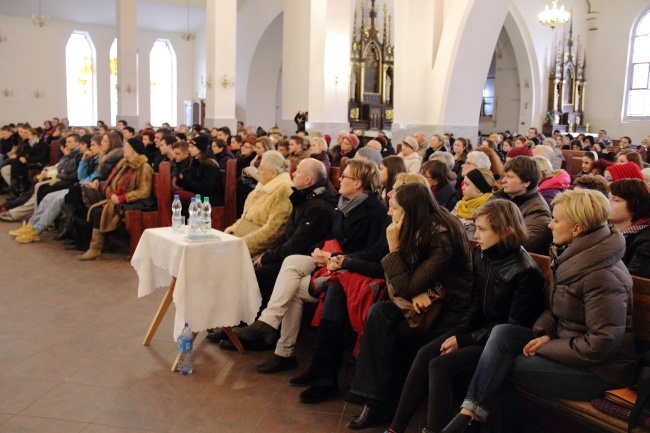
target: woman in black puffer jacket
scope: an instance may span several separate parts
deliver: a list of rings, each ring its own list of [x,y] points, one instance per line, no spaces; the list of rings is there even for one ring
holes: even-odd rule
[[[450,391],[459,377],[472,375],[492,329],[495,325],[505,323],[516,324],[530,328],[544,307],[544,278],[539,268],[522,246],[527,238],[525,223],[515,204],[505,200],[495,200],[487,203],[475,212],[477,246],[473,252],[473,290],[470,308],[455,328],[420,349],[413,363],[405,383],[397,410],[389,432],[400,433],[404,432],[411,418],[428,392],[428,402],[427,427],[437,431],[445,425],[452,415],[453,396]]]

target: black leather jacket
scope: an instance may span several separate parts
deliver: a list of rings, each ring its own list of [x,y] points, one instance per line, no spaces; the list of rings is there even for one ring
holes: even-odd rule
[[[459,348],[474,344],[485,344],[494,325],[508,323],[531,327],[544,308],[544,278],[539,268],[523,247],[507,252],[499,252],[496,245],[482,252],[478,246],[473,250],[473,289],[470,307],[456,328],[456,336]]]
[[[629,273],[632,275],[644,278],[650,278],[650,227],[648,227],[635,234],[630,234],[624,235],[626,244],[625,254],[622,260],[628,269]]]

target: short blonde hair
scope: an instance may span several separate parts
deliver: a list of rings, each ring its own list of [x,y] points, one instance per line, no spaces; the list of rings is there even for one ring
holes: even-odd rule
[[[557,195],[551,204],[557,210],[557,205],[561,205],[565,217],[572,223],[581,226],[586,233],[590,232],[604,226],[607,222],[610,211],[610,205],[609,200],[600,192],[595,190],[581,189],[579,190],[569,190]]]
[[[380,192],[382,188],[379,172],[377,164],[369,160],[364,158],[360,159],[349,159],[346,166],[349,167],[350,173],[352,177],[361,181],[363,191],[367,192],[376,193]]]
[[[328,151],[328,147],[327,143],[324,138],[320,137],[312,137],[311,140],[311,142],[316,142],[322,152],[326,152]]]
[[[424,175],[418,173],[402,172],[395,175],[394,182],[400,182],[403,184],[416,183],[420,183],[430,189],[429,183]]]
[[[264,162],[266,167],[271,171],[274,171],[278,174],[285,173],[289,171],[289,160],[286,160],[282,154],[277,151],[273,150],[269,150],[262,154],[262,162]]]

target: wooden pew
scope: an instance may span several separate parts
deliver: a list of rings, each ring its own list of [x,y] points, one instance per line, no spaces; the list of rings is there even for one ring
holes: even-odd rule
[[[535,431],[541,431],[559,433],[592,432],[612,432],[623,433],[627,432],[627,423],[617,418],[605,414],[593,408],[589,401],[575,401],[551,397],[542,397],[534,395],[522,390],[517,390],[517,410],[520,421],[525,425],[534,426]],[[637,350],[641,353],[650,347],[650,280],[633,276],[633,323],[635,338],[637,342]],[[550,281],[551,274],[549,257],[535,254],[530,254],[541,269],[547,281],[547,300],[550,299]]]
[[[131,210],[125,213],[124,224],[130,238],[130,251],[133,255],[144,229],[171,226],[171,204],[172,200],[170,162],[162,162],[159,167],[159,172],[154,174],[152,189],[152,194],[157,200],[157,209],[149,212]],[[232,159],[227,162],[225,170],[221,170],[221,180],[224,185],[224,206],[212,207],[212,228],[222,231],[236,221],[236,160]]]

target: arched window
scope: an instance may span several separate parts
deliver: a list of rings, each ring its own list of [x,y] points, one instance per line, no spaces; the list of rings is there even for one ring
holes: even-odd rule
[[[110,98],[111,120],[111,125],[115,126],[117,123],[118,101],[117,82],[117,40],[116,37],[111,46],[109,54],[110,58],[110,74],[109,78],[110,86]]]
[[[646,120],[650,119],[650,11],[648,9],[638,22],[632,34],[631,45],[631,60],[628,80],[626,112],[626,117],[631,120]]]
[[[74,32],[70,37],[66,46],[66,73],[67,95],[67,116],[72,125],[91,126],[96,124],[95,71],[95,49],[88,34],[80,32]]]
[[[159,126],[168,121],[171,125],[177,125],[176,112],[176,57],[169,41],[163,40],[156,40],[150,53],[150,98],[151,112],[150,121],[152,125]]]

